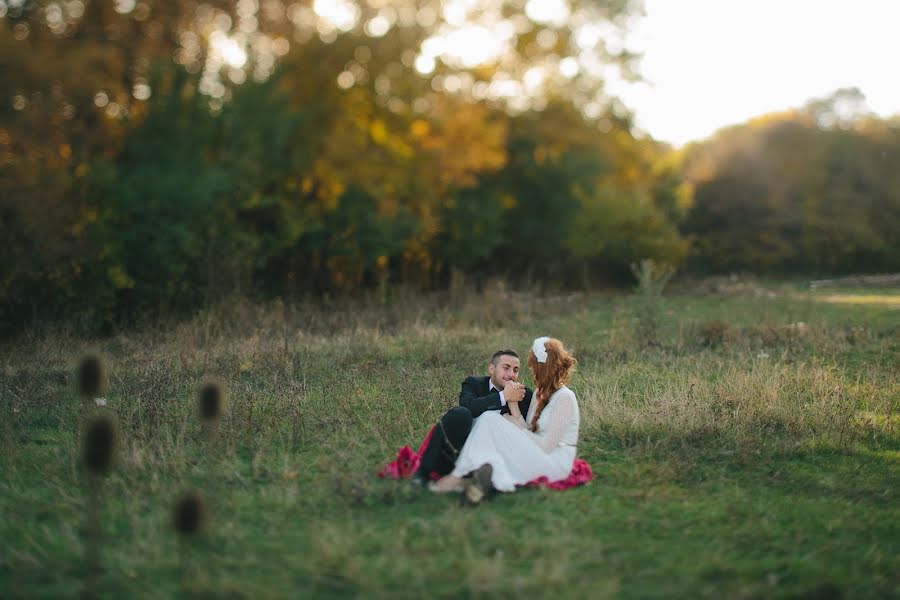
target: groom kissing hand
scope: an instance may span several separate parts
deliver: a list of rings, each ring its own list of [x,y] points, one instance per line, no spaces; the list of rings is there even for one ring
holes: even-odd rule
[[[447,411],[440,419],[422,456],[420,466],[412,481],[419,484],[427,483],[430,473],[435,472],[442,476],[452,471],[455,461],[472,427],[473,420],[486,411],[496,410],[503,414],[511,414],[510,403],[514,403],[511,415],[521,418],[518,413],[527,414],[533,392],[518,382],[520,361],[517,353],[509,348],[494,352],[488,365],[488,376],[469,376],[462,383],[458,406]],[[519,411],[514,404],[518,403]]]

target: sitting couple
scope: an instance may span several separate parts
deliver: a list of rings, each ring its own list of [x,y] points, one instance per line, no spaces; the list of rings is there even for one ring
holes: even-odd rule
[[[424,484],[433,472],[443,476],[427,486],[434,492],[462,491],[469,503],[477,503],[491,490],[511,492],[517,487],[543,477],[550,481],[562,480],[569,475],[575,460],[579,426],[579,410],[575,395],[566,385],[577,361],[557,339],[542,337],[535,340],[528,354],[528,363],[536,389],[534,393],[518,382],[520,363],[518,355],[513,350],[500,350],[494,354],[488,367],[489,377],[469,377],[463,382],[458,406],[451,409],[440,419],[421,457],[420,466],[413,480]]]

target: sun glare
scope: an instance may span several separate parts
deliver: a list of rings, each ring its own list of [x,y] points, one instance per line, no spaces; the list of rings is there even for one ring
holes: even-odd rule
[[[210,44],[211,52],[220,59],[222,63],[234,68],[242,68],[247,61],[247,53],[237,41],[220,31],[214,31],[210,37]]]
[[[558,26],[564,24],[569,15],[569,9],[565,0],[528,0],[525,6],[526,15],[535,22],[549,24]]]
[[[510,36],[504,28],[498,27],[493,31],[482,25],[470,25],[428,38],[422,44],[420,52],[415,62],[415,67],[418,72],[426,74],[434,70],[436,61],[439,57],[447,65],[460,68],[472,68],[494,61],[507,49]]]
[[[313,11],[321,18],[337,29],[344,32],[349,31],[357,24],[360,14],[360,10],[356,3],[342,0],[316,0],[313,4]]]
[[[505,40],[495,34],[485,27],[480,25],[472,25],[452,32],[444,37],[446,44],[443,57],[456,66],[461,66],[465,68],[472,68],[488,62],[497,57],[505,48]]]
[[[544,82],[546,73],[543,67],[536,66],[527,70],[523,79],[526,90],[530,93],[534,93],[541,87]]]
[[[364,30],[369,37],[381,37],[387,34],[393,24],[383,15],[377,15],[366,23]]]
[[[566,78],[570,79],[576,76],[579,71],[579,65],[577,60],[573,57],[567,57],[561,61],[560,60],[559,69],[560,73]]]
[[[887,116],[900,112],[900,90],[890,73],[894,57],[900,55],[900,36],[896,36],[896,25],[900,20],[900,3],[881,0],[858,0],[854,3],[814,0],[760,0],[724,3],[719,0],[694,0],[682,3],[669,0],[645,0],[646,14],[628,33],[628,49],[642,54],[640,70],[646,82],[631,84],[620,81],[607,81],[607,88],[635,111],[637,125],[659,139],[679,144],[708,137],[723,126],[747,121],[756,116],[801,106],[811,98],[824,97],[842,87],[858,87],[866,97],[867,103],[878,115]]]

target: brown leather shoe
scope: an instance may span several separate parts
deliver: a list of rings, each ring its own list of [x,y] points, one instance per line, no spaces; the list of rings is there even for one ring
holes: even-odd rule
[[[461,499],[463,505],[473,506],[479,504],[494,491],[491,479],[493,468],[489,463],[485,463],[472,473],[472,478],[466,482]]]

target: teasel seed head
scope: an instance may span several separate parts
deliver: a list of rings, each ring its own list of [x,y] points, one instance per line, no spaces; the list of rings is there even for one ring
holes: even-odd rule
[[[209,381],[202,386],[199,395],[199,411],[201,419],[209,422],[218,420],[223,416],[226,407],[226,403],[224,390],[220,383],[213,381]]]
[[[98,396],[102,396],[106,389],[107,379],[103,362],[100,357],[94,354],[90,354],[83,358],[79,366],[77,375],[78,379],[78,387],[80,394],[87,398],[93,398]]]
[[[83,460],[86,467],[91,471],[97,474],[103,474],[109,471],[115,463],[118,439],[117,428],[114,419],[108,415],[99,415],[91,418],[88,422],[85,430]]]
[[[196,491],[190,491],[180,498],[175,505],[174,516],[174,525],[176,530],[180,535],[187,536],[193,535],[200,531],[205,527],[207,519],[207,511],[206,504],[201,494]]]

